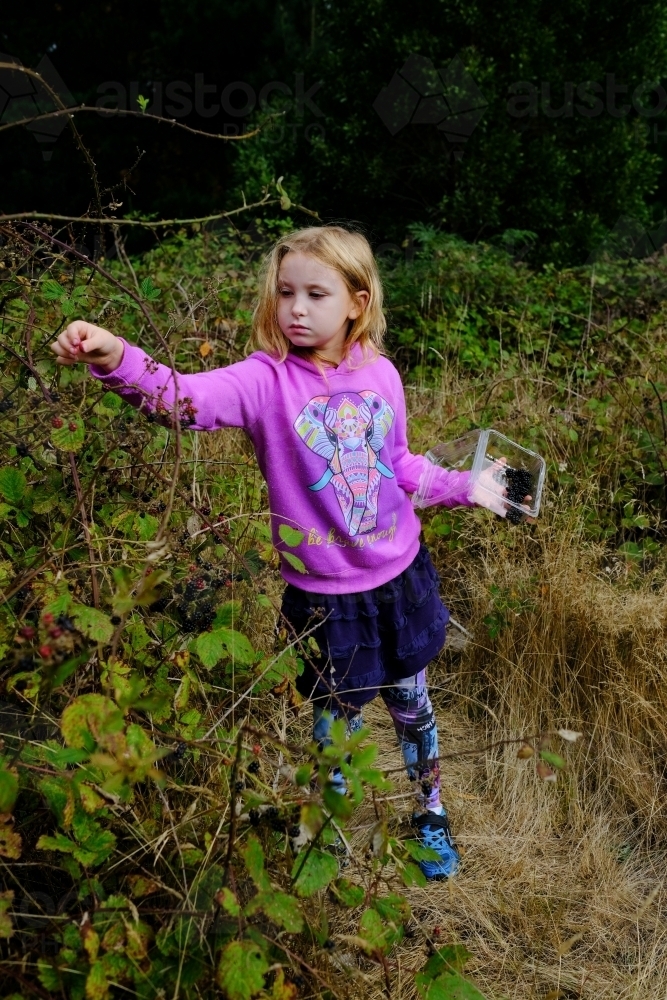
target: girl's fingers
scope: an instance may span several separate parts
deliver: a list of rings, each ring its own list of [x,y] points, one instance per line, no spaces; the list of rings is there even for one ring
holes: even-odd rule
[[[80,350],[87,354],[91,353],[103,347],[109,336],[106,331],[99,329],[94,329],[94,332],[88,334],[88,336],[80,343]]]
[[[53,352],[60,357],[70,357],[76,354],[77,349],[72,347],[69,342],[65,339],[58,338],[57,341],[50,345]]]

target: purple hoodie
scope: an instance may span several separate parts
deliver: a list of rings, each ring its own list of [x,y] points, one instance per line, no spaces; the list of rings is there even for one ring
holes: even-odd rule
[[[279,551],[296,555],[306,567],[307,575],[302,574],[283,557],[281,571],[285,581],[307,591],[334,594],[368,590],[384,584],[406,570],[418,552],[421,525],[408,496],[416,490],[426,459],[407,450],[405,395],[397,369],[384,357],[362,363],[361,349],[355,345],[348,360],[324,374],[311,362],[291,353],[282,363],[261,351],[227,367],[178,377],[178,404],[183,424],[195,430],[213,430],[230,426],[244,428],[253,443],[261,471],[267,481],[274,542]],[[111,375],[92,365],[91,374],[144,412],[171,410],[176,396],[172,369],[153,360],[141,349],[124,341],[124,355],[120,366]],[[438,469],[432,488],[446,506],[475,506],[467,497],[469,473]],[[287,546],[279,534],[282,524],[298,531],[303,535],[297,546]]]

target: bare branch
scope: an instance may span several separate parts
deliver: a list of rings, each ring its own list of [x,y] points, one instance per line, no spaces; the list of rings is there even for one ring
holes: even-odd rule
[[[30,116],[0,125],[0,132],[13,128],[52,118],[66,116],[71,118],[75,113],[87,112],[110,116],[130,116],[165,124],[181,129],[191,134],[213,139],[225,141],[242,141],[255,136],[261,132],[270,121],[285,114],[284,111],[273,113],[266,118],[252,131],[238,135],[226,135],[193,128],[175,119],[140,111],[100,107],[81,104],[69,107],[62,106],[57,110]],[[0,63],[0,69],[6,68],[8,64]]]
[[[155,221],[106,217],[73,216],[42,212],[30,211],[0,215],[0,222],[39,220],[49,220],[100,225],[125,226],[132,226],[150,229],[158,229],[165,226],[203,224],[216,221],[235,216],[245,211],[268,205],[280,203],[278,198],[271,198],[267,193],[261,200],[249,204],[245,204],[235,209],[202,217],[165,219]],[[319,213],[293,202],[292,207],[319,220]]]

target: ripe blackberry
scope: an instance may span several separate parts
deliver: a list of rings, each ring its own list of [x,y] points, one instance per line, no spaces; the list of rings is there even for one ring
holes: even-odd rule
[[[264,817],[272,828],[277,831],[284,831],[285,827],[285,821],[280,817],[279,810],[274,806],[270,806],[264,814]]]
[[[9,399],[2,399],[0,402],[0,413],[7,412],[14,407],[14,402]]]
[[[67,631],[74,631],[75,627],[73,623],[66,615],[62,614],[56,620],[58,626]]]
[[[291,838],[297,838],[300,833],[300,828],[299,824],[293,824],[288,828],[288,833]]]
[[[249,818],[251,825],[255,827],[258,826],[261,820],[261,816],[259,812],[256,808],[249,809]]]
[[[175,748],[172,753],[172,754],[176,759],[181,760],[183,759],[187,750],[187,745],[184,743],[179,743]]]
[[[113,625],[119,625],[121,622],[121,617],[117,615],[113,615],[110,620]]]
[[[258,760],[254,760],[249,763],[247,767],[247,771],[254,774],[258,773],[260,769],[260,763]]]
[[[245,787],[245,783],[244,781],[240,779],[236,781],[235,785],[235,789],[238,793],[239,792],[243,791]]]
[[[533,494],[533,478],[530,472],[526,469],[516,469],[509,467],[505,471],[505,477],[507,485],[507,499],[513,502],[523,504],[526,496]],[[507,512],[507,520],[514,525],[520,524],[525,515],[520,511],[515,508],[510,507]]]
[[[29,448],[25,443],[21,442],[16,446],[16,452],[19,457],[27,457],[29,454]]]

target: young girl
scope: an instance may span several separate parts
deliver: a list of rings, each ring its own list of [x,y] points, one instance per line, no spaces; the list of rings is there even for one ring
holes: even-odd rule
[[[175,378],[171,368],[155,362],[141,348],[85,321],[72,322],[52,346],[61,364],[86,362],[93,376],[146,413],[176,411],[183,423],[196,431],[242,426],[252,440],[268,489],[274,543],[279,550],[295,552],[307,568],[304,576],[283,558],[282,574],[287,583],[282,608],[286,620],[299,633],[316,624],[315,636],[321,655],[309,663],[297,686],[314,705],[313,739],[326,744],[332,719],[344,717],[350,730],[360,728],[362,707],[380,693],[394,723],[410,779],[417,782],[419,811],[412,817],[424,845],[435,849],[441,860],[420,863],[427,878],[444,878],[455,872],[458,856],[440,797],[437,729],[426,681],[426,666],[443,647],[449,614],[438,594],[439,579],[425,546],[420,544],[420,523],[411,504],[426,459],[407,450],[405,397],[398,371],[381,352],[386,325],[382,307],[382,286],[371,249],[364,236],[337,226],[306,228],[280,238],[264,261],[251,341],[254,354],[225,368]],[[469,495],[469,473],[439,469],[432,488],[447,506],[475,504]],[[282,524],[300,530],[304,537],[297,548],[287,549],[278,533]],[[341,773],[333,776],[344,793]]]

